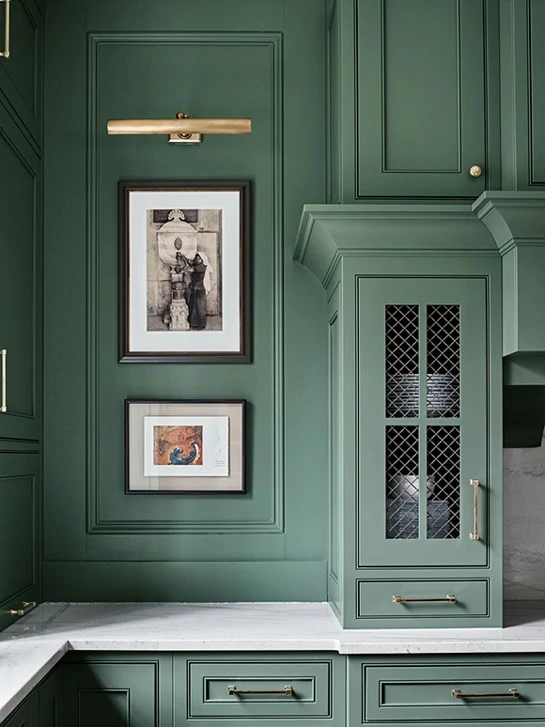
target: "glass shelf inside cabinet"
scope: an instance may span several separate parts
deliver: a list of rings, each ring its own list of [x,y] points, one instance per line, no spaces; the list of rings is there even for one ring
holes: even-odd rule
[[[391,539],[459,539],[460,525],[460,311],[459,305],[387,305],[385,313],[386,385],[385,399],[386,429],[386,538]],[[424,384],[426,388],[421,402],[421,388]],[[415,424],[400,420],[413,419]],[[453,421],[438,422],[439,418]]]

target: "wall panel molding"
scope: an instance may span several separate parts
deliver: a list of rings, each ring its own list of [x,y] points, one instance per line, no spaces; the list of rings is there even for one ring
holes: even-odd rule
[[[201,32],[117,33],[92,33],[88,35],[87,102],[87,168],[86,191],[87,195],[86,234],[87,239],[86,296],[86,425],[87,463],[86,477],[88,534],[215,534],[220,533],[249,534],[260,533],[279,534],[284,532],[284,477],[285,463],[284,440],[284,319],[283,296],[284,289],[283,210],[284,187],[283,170],[283,35],[277,32],[258,33],[240,32],[205,33]],[[263,47],[270,52],[271,90],[273,113],[271,146],[272,160],[272,216],[273,224],[271,332],[272,380],[266,384],[271,386],[273,403],[271,408],[273,461],[270,484],[271,489],[269,515],[264,518],[244,518],[226,521],[207,518],[176,520],[107,517],[101,505],[100,461],[101,455],[99,434],[101,398],[100,344],[101,338],[99,310],[101,288],[99,234],[101,210],[99,205],[101,182],[100,173],[103,148],[101,142],[99,105],[101,51],[112,45],[131,46],[136,45],[151,46],[158,45],[179,45]]]

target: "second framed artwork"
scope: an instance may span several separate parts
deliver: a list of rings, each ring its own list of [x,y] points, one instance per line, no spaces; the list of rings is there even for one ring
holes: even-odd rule
[[[120,331],[119,358],[121,362],[168,362],[225,363],[250,361],[250,255],[249,251],[250,181],[180,181],[121,181],[119,185]]]
[[[176,494],[245,493],[245,400],[125,400],[125,490],[127,494]]]

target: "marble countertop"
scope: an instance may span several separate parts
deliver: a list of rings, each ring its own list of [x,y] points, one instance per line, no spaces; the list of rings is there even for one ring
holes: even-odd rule
[[[203,604],[155,603],[62,603],[42,604],[0,634],[0,722],[18,705],[68,651],[329,651],[345,654],[448,654],[545,652],[545,604],[539,601],[510,603],[506,607],[504,629],[478,629],[342,630],[327,603],[209,603]]]

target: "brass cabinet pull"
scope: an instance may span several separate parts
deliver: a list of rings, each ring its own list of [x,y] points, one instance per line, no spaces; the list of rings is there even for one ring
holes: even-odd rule
[[[463,693],[458,689],[452,689],[452,696],[456,699],[473,699],[504,698],[520,698],[520,692],[515,688],[510,688],[508,692],[500,693]]]
[[[413,603],[444,602],[453,604],[457,602],[456,596],[452,595],[448,595],[443,598],[403,598],[397,594],[392,597],[392,602],[398,604]]]
[[[0,53],[0,57],[9,58],[10,54],[10,0],[0,0],[0,2],[5,2],[5,30],[4,51]]]
[[[7,349],[0,349],[1,363],[1,397],[0,412],[4,413],[7,412]]]
[[[478,530],[478,490],[480,483],[478,479],[471,479],[470,484],[474,489],[474,526],[473,531],[469,534],[470,539],[477,542],[480,538]]]
[[[37,602],[34,601],[30,602],[23,601],[21,605],[23,607],[19,609],[10,609],[8,612],[9,615],[14,616],[24,616],[30,611],[37,606]]]
[[[288,696],[293,696],[293,688],[290,684],[285,686],[280,690],[240,690],[234,685],[230,685],[226,688],[229,695],[239,695],[250,694],[267,695],[276,694]]]
[[[481,176],[482,172],[482,168],[478,165],[473,165],[472,167],[471,165],[469,172],[472,177],[477,178]]]

